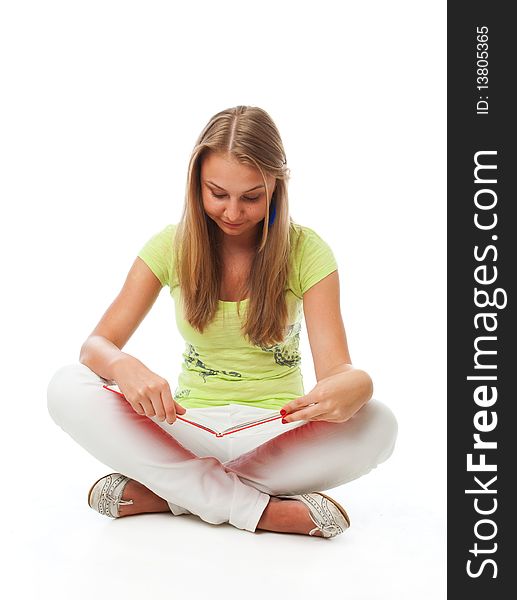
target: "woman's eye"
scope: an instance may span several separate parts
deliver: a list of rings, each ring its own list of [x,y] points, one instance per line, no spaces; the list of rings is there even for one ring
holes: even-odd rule
[[[251,197],[244,196],[244,199],[250,201],[257,201],[260,196],[261,195],[257,195],[259,196]],[[212,192],[213,197],[217,198],[218,199],[224,198],[226,195],[226,194],[219,195]]]

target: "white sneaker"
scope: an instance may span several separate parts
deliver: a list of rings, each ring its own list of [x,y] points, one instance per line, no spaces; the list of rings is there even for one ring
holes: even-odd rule
[[[88,502],[89,506],[101,514],[105,515],[112,518],[117,518],[120,516],[119,511],[119,506],[133,504],[133,500],[122,500],[123,491],[130,478],[115,472],[101,478],[93,484],[88,494]]]
[[[336,501],[320,492],[314,492],[298,495],[289,496],[285,495],[280,495],[275,497],[301,501],[309,508],[310,518],[317,526],[308,533],[312,536],[318,531],[322,532],[324,538],[333,538],[350,527],[350,520],[344,508]]]

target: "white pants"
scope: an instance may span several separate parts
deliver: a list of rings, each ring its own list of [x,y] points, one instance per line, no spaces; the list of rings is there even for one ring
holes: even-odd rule
[[[391,410],[384,404],[372,398],[350,419],[343,423],[320,421],[297,421],[285,424],[278,420],[219,438],[208,432],[178,419],[172,424],[136,413],[127,401],[102,387],[108,381],[78,362],[59,368],[49,382],[47,392],[48,411],[53,420],[89,453],[112,469],[138,481],[167,502],[173,515],[194,514],[210,524],[227,523],[253,533],[272,495],[292,495],[334,488],[367,473],[391,455],[397,435],[397,422]],[[218,430],[274,412],[267,409],[236,404],[206,408],[188,408],[184,418],[190,417]]]

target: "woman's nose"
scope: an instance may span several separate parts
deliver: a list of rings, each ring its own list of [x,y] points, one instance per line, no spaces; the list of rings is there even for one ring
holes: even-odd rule
[[[233,202],[231,202],[227,204],[225,211],[226,218],[230,221],[238,221],[241,213],[242,212],[240,207],[237,203]]]

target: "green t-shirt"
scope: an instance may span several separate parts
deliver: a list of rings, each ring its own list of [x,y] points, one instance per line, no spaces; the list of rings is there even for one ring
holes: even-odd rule
[[[177,327],[186,344],[177,387],[173,393],[174,399],[185,408],[192,408],[225,405],[230,403],[243,404],[274,410],[281,408],[286,402],[305,394],[300,364],[299,339],[303,314],[303,294],[312,286],[329,274],[337,269],[337,263],[330,247],[312,228],[299,225],[291,229],[292,259],[286,294],[290,318],[285,340],[268,348],[250,344],[240,331],[244,318],[247,300],[241,301],[240,318],[237,312],[237,302],[219,300],[219,305],[214,319],[201,334],[184,319],[177,276],[175,272],[172,242],[177,225],[169,224],[146,242],[138,254],[164,286],[168,286],[175,305],[175,315]],[[296,248],[296,238],[303,229],[304,234],[300,244]]]

